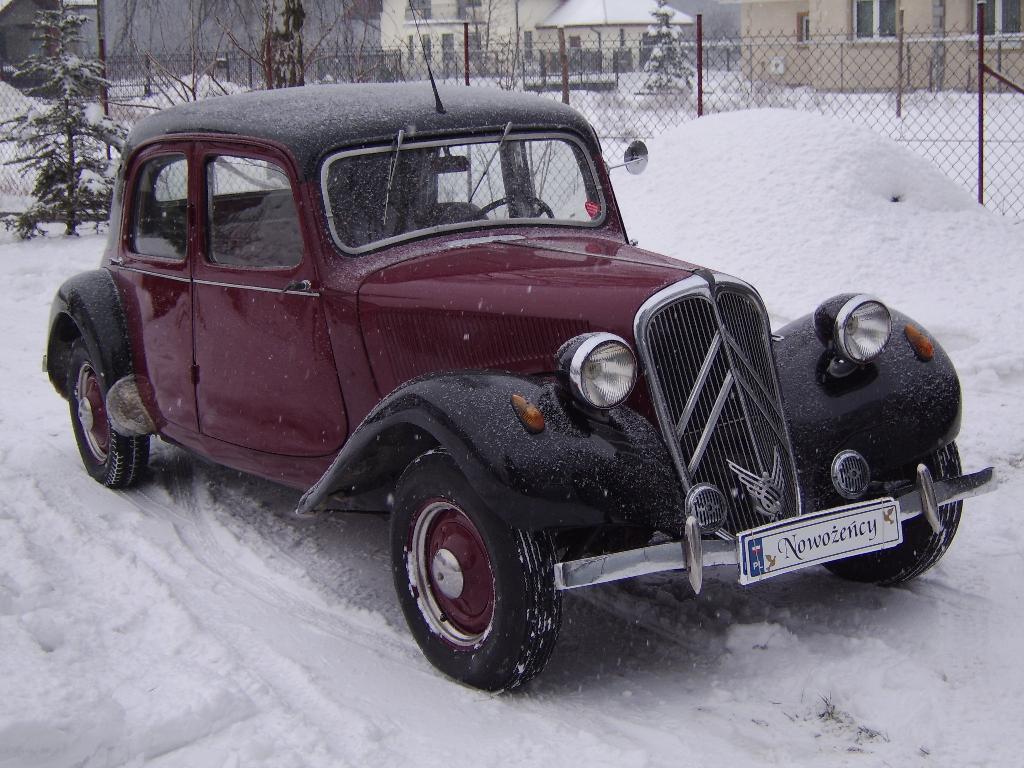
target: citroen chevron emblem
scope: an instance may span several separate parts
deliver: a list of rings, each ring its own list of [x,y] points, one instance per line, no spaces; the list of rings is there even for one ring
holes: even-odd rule
[[[783,486],[783,472],[777,447],[774,451],[772,470],[770,474],[766,472],[759,475],[753,473],[730,460],[726,461],[733,472],[750,495],[759,513],[771,519],[778,517],[782,508]]]

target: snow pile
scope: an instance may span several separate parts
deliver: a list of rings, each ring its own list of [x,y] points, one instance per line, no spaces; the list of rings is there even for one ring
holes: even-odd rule
[[[652,247],[739,275],[758,286],[778,324],[809,311],[825,296],[850,288],[876,292],[935,331],[965,373],[962,450],[969,469],[994,462],[1002,480],[998,493],[971,501],[953,547],[937,568],[905,588],[884,590],[840,581],[815,568],[746,589],[724,574],[708,574],[701,598],[693,598],[685,578],[666,574],[568,594],[560,642],[545,673],[520,696],[491,696],[456,686],[428,667],[406,631],[391,585],[386,521],[370,516],[341,516],[303,525],[284,520],[299,494],[213,466],[157,442],[150,477],[132,493],[112,493],[95,484],[80,467],[66,408],[39,370],[50,298],[64,277],[96,264],[104,241],[99,237],[0,243],[0,323],[5,330],[0,391],[0,768],[142,768],[335,768],[348,765],[471,766],[606,765],[618,768],[691,765],[875,766],[1017,765],[1024,666],[1019,648],[1024,596],[1024,535],[1012,520],[1024,500],[1024,386],[1018,294],[1024,285],[1024,227],[978,208],[928,167],[868,134],[806,115],[765,112],[708,118],[655,142],[647,175],[615,177],[632,235]]]
[[[1016,309],[1021,283],[1005,276],[1019,262],[1024,228],[1017,220],[1001,217],[978,207],[969,194],[923,159],[868,129],[813,114],[780,110],[763,110],[716,115],[688,123],[652,141],[648,173],[634,177],[621,172],[614,180],[629,232],[642,246],[742,277],[758,287],[777,326],[813,310],[820,301],[838,292],[855,291],[874,294],[923,323],[953,356],[963,376],[990,371],[1002,376],[1024,373],[1024,354],[1005,339],[1024,337],[1024,316]],[[971,355],[958,354],[971,346]]]
[[[23,114],[32,106],[36,103],[36,100],[26,95],[21,91],[8,83],[0,81],[0,122],[6,121]]]

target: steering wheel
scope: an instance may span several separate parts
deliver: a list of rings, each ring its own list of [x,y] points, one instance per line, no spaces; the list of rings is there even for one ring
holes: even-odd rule
[[[533,203],[540,212],[553,219],[555,218],[553,211],[548,204],[538,197],[532,196],[519,199],[520,201]],[[493,201],[483,206],[479,211],[479,216],[486,216],[491,212],[504,205],[508,205],[510,199],[507,195]]]

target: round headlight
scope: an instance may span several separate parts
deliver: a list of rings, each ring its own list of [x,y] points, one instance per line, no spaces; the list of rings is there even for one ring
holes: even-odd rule
[[[564,344],[558,355],[559,365],[568,377],[573,394],[585,404],[599,409],[609,409],[618,405],[629,395],[635,382],[637,371],[636,359],[629,345],[620,337],[607,333],[592,333],[579,336]]]
[[[861,295],[851,299],[842,306],[836,315],[834,341],[841,355],[849,361],[860,364],[871,362],[881,354],[889,340],[891,332],[891,316],[886,306],[879,301],[867,296]]]

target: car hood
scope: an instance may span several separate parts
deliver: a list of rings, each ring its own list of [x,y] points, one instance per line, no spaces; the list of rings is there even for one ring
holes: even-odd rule
[[[569,338],[588,331],[609,331],[633,342],[633,316],[645,300],[660,289],[690,275],[695,266],[608,239],[555,237],[513,238],[509,236],[455,240],[379,270],[364,280],[359,292],[359,315],[374,376],[382,396],[415,376],[444,370],[493,369],[525,373],[550,372],[554,367],[554,352]]]

